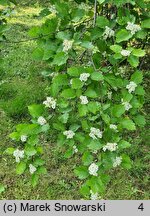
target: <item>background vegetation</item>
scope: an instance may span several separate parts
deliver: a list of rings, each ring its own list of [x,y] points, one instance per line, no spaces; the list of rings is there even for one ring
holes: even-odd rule
[[[17,6],[9,7],[5,8],[9,30],[5,33],[9,43],[3,43],[2,49],[3,63],[3,68],[0,72],[0,135],[0,184],[2,183],[5,188],[0,188],[0,199],[80,199],[77,189],[81,182],[76,179],[71,171],[73,169],[75,158],[68,161],[64,159],[59,150],[52,141],[48,141],[44,144],[45,148],[44,157],[48,158],[47,167],[48,172],[47,175],[40,179],[40,183],[36,188],[32,189],[32,188],[24,176],[20,177],[16,176],[15,171],[15,161],[10,157],[6,156],[4,152],[7,147],[11,146],[10,140],[8,137],[9,133],[13,131],[14,127],[19,121],[28,122],[27,106],[31,104],[41,102],[45,98],[44,91],[47,85],[47,80],[43,74],[43,68],[46,68],[43,62],[35,62],[32,58],[32,52],[36,45],[36,40],[28,40],[28,30],[33,26],[41,24],[44,20],[39,18],[39,14],[45,5],[47,1],[31,1],[23,0],[18,2]],[[140,130],[133,133],[132,147],[131,148],[129,154],[133,161],[133,166],[129,171],[121,170],[115,170],[112,174],[113,178],[109,184],[106,194],[102,199],[149,199],[150,190],[148,192],[149,177],[148,175],[150,166],[149,163],[150,155],[148,154],[149,142],[148,125],[149,119],[149,105],[148,107],[150,86],[149,79],[149,63],[147,57],[143,65],[145,72],[144,86],[147,93],[145,99],[145,114],[147,121],[147,125],[144,130]],[[26,42],[16,42],[22,40]]]

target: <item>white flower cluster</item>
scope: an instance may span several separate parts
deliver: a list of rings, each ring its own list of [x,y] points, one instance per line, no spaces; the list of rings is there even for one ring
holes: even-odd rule
[[[113,167],[115,167],[119,166],[122,162],[122,157],[116,157],[113,163]]]
[[[112,91],[109,91],[107,94],[109,100],[111,100],[112,96]]]
[[[118,147],[117,143],[107,143],[103,148],[104,153],[106,150],[112,151],[110,152],[115,151],[119,148]]]
[[[94,193],[92,192],[94,191],[90,190],[91,195],[90,199],[93,200],[97,200],[98,198],[98,193]]]
[[[117,133],[118,129],[117,131],[117,126],[114,124],[110,124],[110,129],[112,129],[116,131]]]
[[[17,149],[13,152],[13,156],[16,158],[16,162],[19,163],[20,162],[20,158],[24,158],[24,150],[20,151],[22,150]]]
[[[132,108],[132,105],[128,102],[124,102],[122,98],[122,105],[124,105],[126,111],[127,111]]]
[[[92,127],[90,128],[90,132],[89,136],[93,139],[102,138],[102,131],[99,130],[99,129]]]
[[[81,104],[88,104],[88,100],[86,96],[80,96]]]
[[[45,99],[47,100],[42,103],[46,106],[44,107],[46,107],[54,109],[56,108],[56,99],[55,99],[52,97],[48,97]]]
[[[66,52],[71,49],[73,44],[73,40],[69,40],[65,39],[63,42],[63,51]]]
[[[46,119],[42,116],[40,116],[37,121],[39,125],[40,124],[42,126],[46,124],[47,123]]]
[[[28,137],[25,135],[21,135],[21,138],[20,138],[22,142],[26,142]]]
[[[64,131],[63,133],[67,138],[68,139],[72,139],[74,137],[75,133],[71,130],[66,130],[68,131]]]
[[[73,152],[76,153],[78,152],[78,150],[77,146],[74,145],[73,148]]]
[[[141,30],[141,27],[139,25],[129,22],[128,21],[126,28],[127,30],[131,31],[132,36],[133,35],[137,32]]]
[[[31,163],[29,166],[29,170],[32,175],[37,169],[35,168],[37,167],[34,167]]]
[[[84,11],[89,11],[90,10],[90,6],[86,5],[88,4],[82,3],[80,4],[79,4],[78,8],[81,9],[86,10]]]
[[[134,92],[136,87],[137,87],[137,84],[135,82],[131,81],[126,87],[127,88],[129,93],[130,93]]]
[[[54,14],[58,13],[57,12],[55,5],[52,5],[49,9],[50,12]]]
[[[93,163],[89,166],[88,171],[89,169],[89,174],[94,176],[98,176],[97,171],[98,173],[98,165],[97,165],[94,163]]]
[[[88,73],[82,73],[81,75],[80,73],[80,78],[79,78],[82,82],[86,82],[90,76],[90,74]]]
[[[121,55],[126,57],[129,56],[130,56],[131,52],[132,51],[126,50],[122,50],[121,53]]]
[[[105,30],[103,34],[103,39],[106,40],[108,38],[110,38],[114,36],[115,34],[115,33],[112,29],[107,26],[106,25]]]

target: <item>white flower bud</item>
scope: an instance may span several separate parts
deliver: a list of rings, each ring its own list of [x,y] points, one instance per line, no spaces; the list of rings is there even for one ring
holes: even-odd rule
[[[135,82],[131,81],[126,87],[127,88],[129,93],[130,93],[134,92],[136,87],[137,87],[137,84]]]
[[[31,163],[29,166],[29,170],[32,175],[37,169],[35,168],[37,167],[34,167]]]
[[[39,125],[40,124],[42,126],[46,124],[47,122],[45,118],[41,116],[40,116],[37,121]]]
[[[75,134],[72,130],[67,130],[69,131],[64,131],[63,133],[67,138],[68,139],[72,139],[73,138]]]
[[[97,173],[99,168],[98,165],[97,165],[94,163],[93,163],[89,166],[88,171],[89,169],[89,174],[94,176],[98,176],[98,174]]]
[[[88,100],[86,96],[80,96],[81,104],[88,104]]]

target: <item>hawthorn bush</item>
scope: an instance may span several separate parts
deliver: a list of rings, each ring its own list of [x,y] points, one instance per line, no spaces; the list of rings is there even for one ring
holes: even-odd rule
[[[41,157],[43,153],[43,142],[42,135],[55,139],[62,152],[67,159],[75,155],[79,158],[74,171],[75,175],[82,181],[81,194],[87,199],[98,199],[101,194],[103,194],[110,179],[109,171],[119,166],[127,169],[131,168],[132,163],[128,155],[124,154],[131,145],[126,138],[130,131],[135,131],[137,127],[143,127],[145,123],[145,118],[140,114],[144,101],[144,90],[141,84],[143,79],[143,74],[141,67],[143,59],[146,54],[144,48],[148,38],[148,30],[150,26],[149,12],[150,4],[143,0],[92,0],[94,1],[50,0],[50,7],[41,11],[40,16],[46,16],[48,20],[40,27],[34,27],[29,31],[30,36],[37,39],[37,47],[33,54],[34,59],[46,61],[49,69],[43,72],[50,80],[46,90],[47,97],[44,99],[42,104],[34,104],[28,107],[31,118],[31,123],[16,125],[16,131],[9,135],[14,141],[14,147],[6,150],[7,154],[12,154],[15,158],[17,163],[16,172],[20,175],[26,172],[30,172],[31,176],[31,182],[33,186],[37,185],[39,176],[46,173],[45,162]]]

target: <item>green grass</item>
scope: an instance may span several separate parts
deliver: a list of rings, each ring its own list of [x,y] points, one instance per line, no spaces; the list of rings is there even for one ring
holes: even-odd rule
[[[4,44],[2,53],[4,57],[4,70],[1,74],[0,89],[0,117],[1,121],[0,130],[0,151],[1,155],[0,166],[0,181],[5,187],[5,191],[0,194],[0,199],[72,199],[81,199],[79,192],[79,188],[81,184],[74,176],[73,169],[77,158],[65,160],[57,147],[50,142],[43,142],[44,150],[43,158],[47,158],[46,168],[47,166],[48,173],[40,179],[39,185],[33,189],[28,182],[29,175],[17,176],[15,173],[15,160],[3,153],[7,147],[15,145],[7,136],[13,131],[17,123],[28,121],[27,106],[33,103],[39,103],[45,98],[44,90],[48,82],[43,79],[40,72],[44,69],[45,66],[43,62],[36,62],[32,60],[32,52],[36,46],[35,40],[22,43]],[[128,171],[119,169],[111,172],[112,178],[107,188],[106,193],[102,198],[105,199],[149,199],[150,190],[148,190],[149,180],[148,174],[149,170],[149,162],[148,145],[149,137],[147,132],[147,128],[144,129],[133,134],[132,148],[128,152],[133,161],[133,167]],[[37,16],[40,10],[39,4],[36,6],[20,6],[15,8],[15,13],[8,20],[10,28],[7,34],[7,38],[11,41],[23,40],[28,38],[27,32],[33,25],[40,25],[42,21],[37,19]],[[149,90],[148,76],[146,73],[145,80],[145,87],[148,94]],[[148,105],[149,97],[147,93],[145,108],[145,112],[148,112]],[[22,1],[22,5],[26,1]]]

